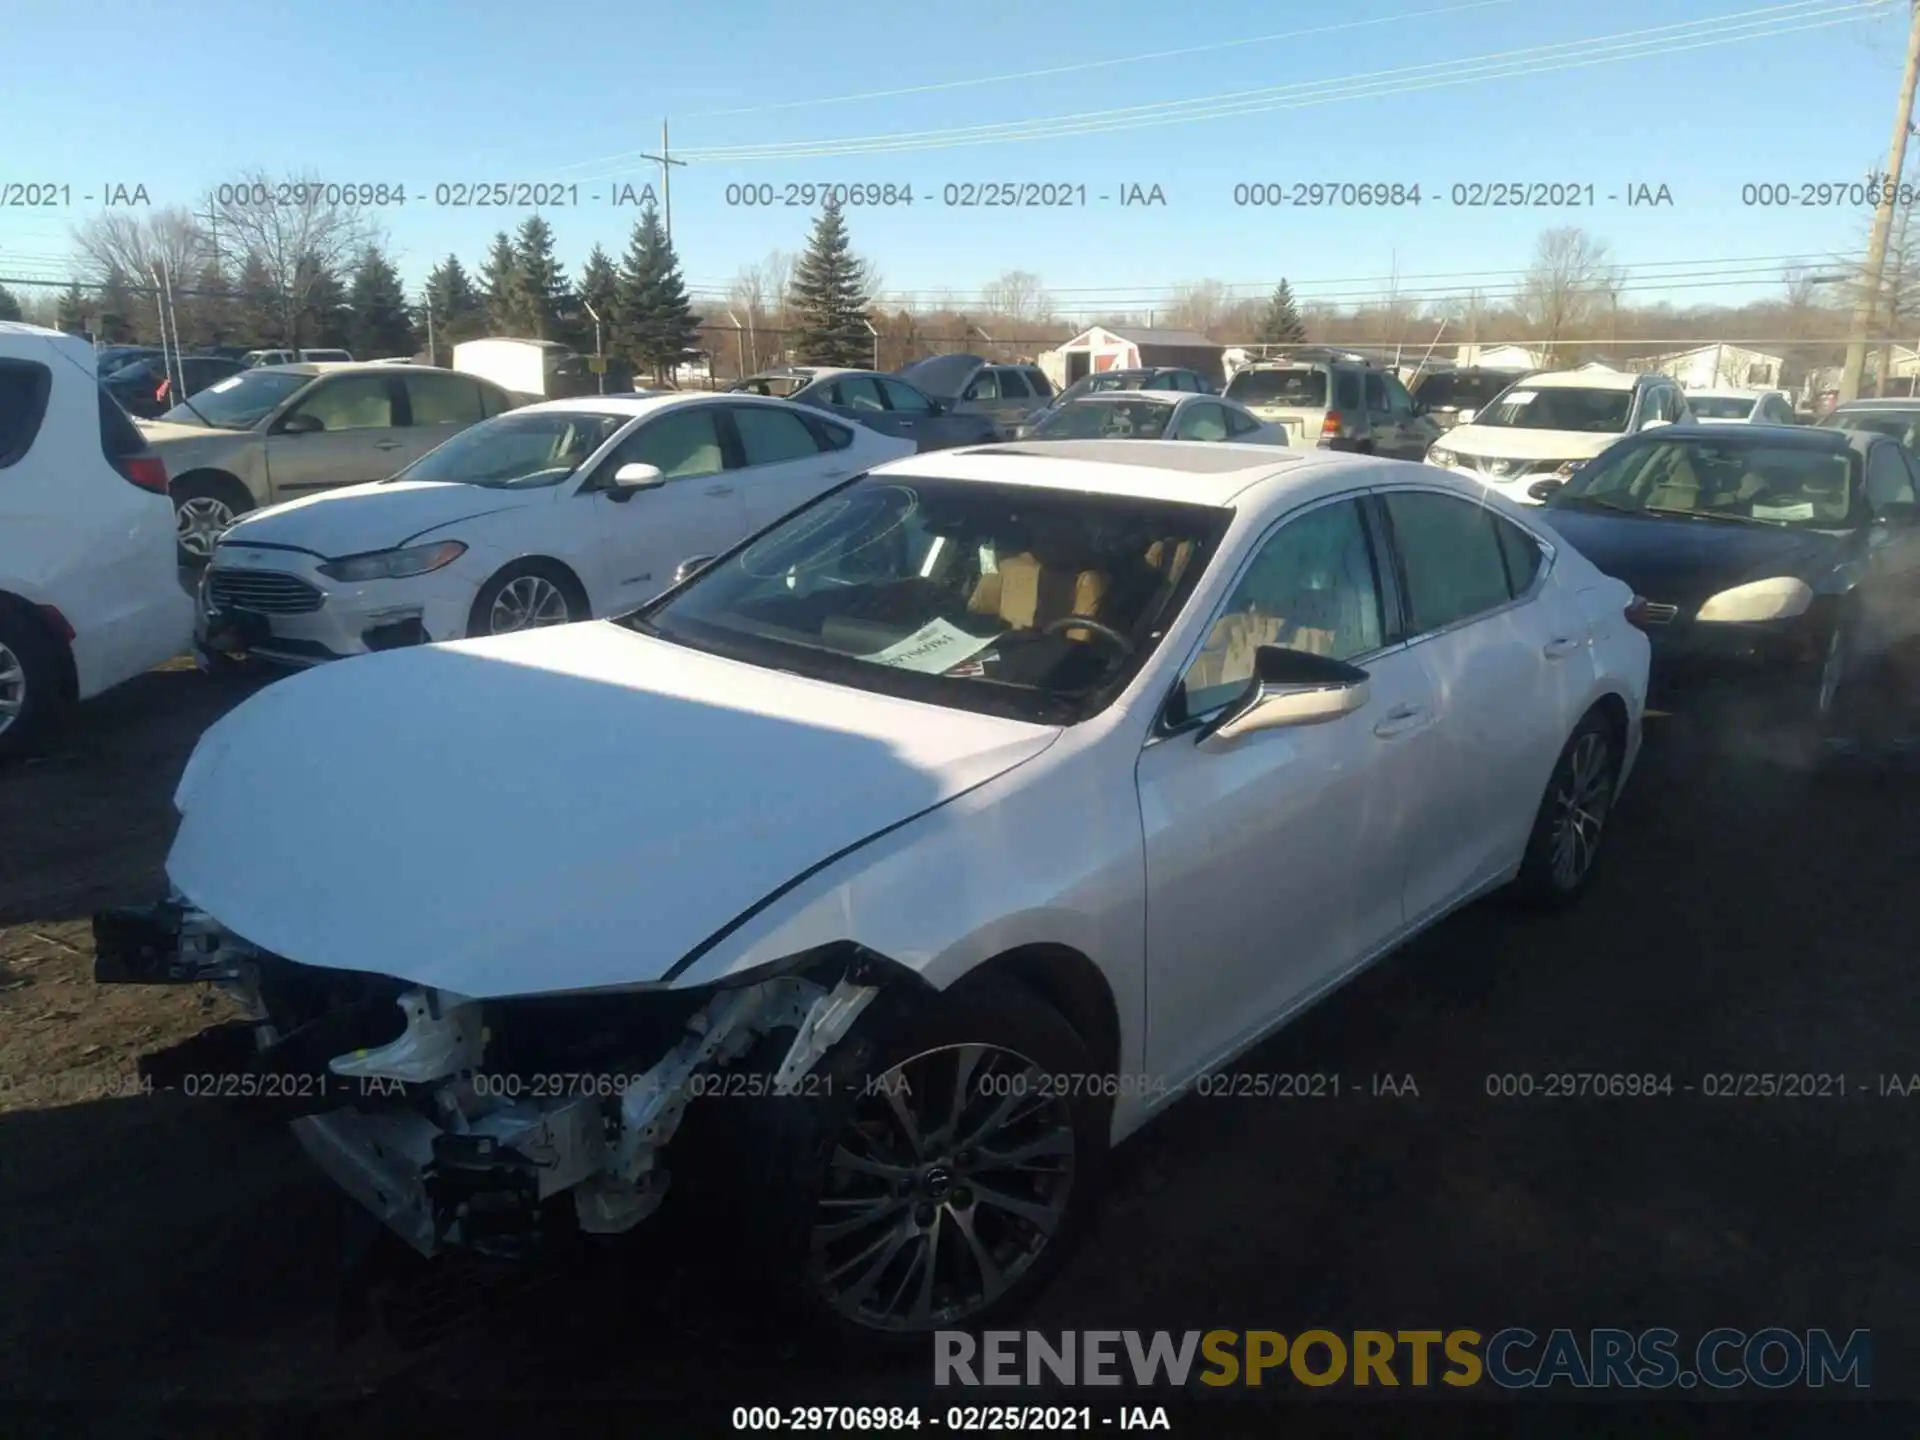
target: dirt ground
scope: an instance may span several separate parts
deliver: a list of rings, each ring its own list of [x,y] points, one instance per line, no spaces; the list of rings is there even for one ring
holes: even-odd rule
[[[1875,1395],[1920,1397],[1919,1099],[1880,1094],[1882,1077],[1920,1074],[1918,774],[1903,769],[1835,787],[1727,744],[1702,720],[1656,719],[1596,889],[1573,915],[1527,918],[1487,903],[1460,914],[1362,978],[1245,1061],[1246,1072],[1332,1072],[1344,1077],[1341,1099],[1189,1098],[1122,1150],[1099,1228],[1028,1322],[1039,1329],[1595,1327],[1872,1329]],[[153,673],[91,708],[58,755],[0,776],[0,1395],[18,1404],[112,1401],[133,1417],[159,1402],[555,1399],[717,1429],[728,1405],[779,1400],[930,1402],[925,1366],[845,1375],[798,1363],[779,1335],[757,1327],[751,1285],[713,1279],[726,1236],[638,1241],[620,1268],[563,1274],[423,1349],[405,1349],[382,1327],[344,1345],[337,1334],[342,1205],[285,1138],[210,1101],[125,1094],[135,1056],[220,1018],[212,1001],[182,990],[100,989],[90,983],[90,912],[154,894],[173,824],[169,795],[197,734],[246,690],[176,669]],[[1674,1094],[1654,1099],[1493,1099],[1486,1077],[1558,1070],[1670,1074]],[[1845,1075],[1844,1099],[1708,1098],[1702,1078],[1722,1071]],[[1415,1094],[1367,1094],[1374,1075],[1410,1078]]]

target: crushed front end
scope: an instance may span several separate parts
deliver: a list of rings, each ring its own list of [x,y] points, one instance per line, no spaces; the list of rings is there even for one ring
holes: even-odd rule
[[[96,981],[112,984],[214,984],[236,998],[246,1017],[140,1061],[154,1088],[232,1099],[285,1116],[304,1150],[344,1191],[424,1257],[455,1249],[514,1258],[537,1252],[559,1229],[608,1236],[631,1230],[659,1209],[670,1183],[664,1156],[694,1099],[779,1032],[793,1032],[774,1069],[752,1079],[756,1093],[800,1094],[804,1078],[843,1037],[900,968],[852,944],[829,946],[729,983],[687,991],[661,987],[481,1001],[375,974],[316,968],[266,953],[177,896],[156,905],[107,911],[95,916]]]

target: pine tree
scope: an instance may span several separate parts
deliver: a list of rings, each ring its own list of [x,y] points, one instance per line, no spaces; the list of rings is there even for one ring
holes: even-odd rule
[[[287,342],[280,301],[271,272],[260,255],[250,254],[245,257],[237,282],[237,332],[250,347],[265,348]]]
[[[595,332],[592,315],[597,314],[603,323],[601,327],[601,344],[607,344],[612,338],[604,332],[616,316],[620,272],[602,247],[596,242],[581,270],[577,290],[584,308],[575,347],[590,354]]]
[[[1307,341],[1306,327],[1299,313],[1288,282],[1283,277],[1277,285],[1260,320],[1256,338],[1261,344],[1298,344]]]
[[[120,344],[133,342],[137,334],[136,303],[124,274],[118,267],[111,267],[101,288],[101,297],[95,323],[97,341],[104,344]]]
[[[377,246],[370,245],[361,253],[352,278],[350,298],[352,312],[349,331],[352,351],[357,358],[410,357],[415,351],[418,339],[397,270]]]
[[[347,348],[351,321],[345,289],[334,270],[317,257],[310,256],[301,261],[296,272],[295,294],[304,293],[306,298],[296,321],[297,334],[291,342],[296,348]]]
[[[436,348],[450,349],[452,345],[486,334],[487,324],[484,301],[473,285],[457,256],[450,253],[429,275],[425,286],[426,306],[431,312],[431,329]]]
[[[22,319],[22,310],[15,296],[1,284],[0,286],[0,322],[9,321],[18,321]]]
[[[62,295],[59,302],[56,325],[63,332],[73,334],[85,334],[89,331],[90,310],[79,283],[76,279]]]
[[[519,265],[512,237],[502,230],[494,238],[481,272],[481,287],[488,325],[494,335],[505,337],[519,337],[522,333],[519,327],[517,274]]]
[[[516,306],[522,323],[530,329],[532,338],[555,339],[572,314],[573,298],[563,270],[555,255],[555,236],[542,216],[534,213],[525,220],[514,237]]]
[[[700,318],[692,313],[677,258],[652,205],[648,205],[635,226],[621,268],[615,299],[616,329],[621,345],[636,365],[651,372],[656,381],[664,382],[698,340]]]
[[[840,205],[829,202],[817,218],[806,252],[795,267],[791,293],[799,327],[793,347],[802,363],[830,366],[858,366],[869,358],[872,342],[864,321],[869,301],[860,263],[852,253]]]
[[[179,321],[185,342],[190,345],[222,345],[234,336],[237,307],[227,279],[219,264],[210,259],[201,269],[195,279],[194,288],[197,293],[179,305]]]

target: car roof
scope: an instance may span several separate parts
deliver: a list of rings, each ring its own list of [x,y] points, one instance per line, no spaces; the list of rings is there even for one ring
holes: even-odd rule
[[[1868,444],[1889,438],[1877,432],[1858,431],[1839,426],[1813,426],[1793,424],[1760,424],[1735,426],[1688,423],[1662,427],[1656,432],[1659,439],[1695,439],[1721,446],[1766,443],[1812,449],[1838,450],[1844,448],[1864,449]]]
[[[1838,403],[1830,413],[1851,410],[1866,410],[1885,409],[1889,410],[1920,409],[1920,395],[1909,397],[1883,397],[1858,399]]]
[[[1340,452],[1280,449],[1265,445],[1144,440],[1065,440],[1029,444],[1017,441],[923,453],[875,467],[874,476],[926,477],[1018,485],[1228,508],[1260,505],[1279,490],[1302,502],[1367,484],[1405,478],[1479,500],[1486,492],[1479,482],[1460,479],[1443,470]]]
[[[1690,397],[1756,399],[1769,395],[1785,393],[1776,389],[1744,387],[1720,386],[1688,387],[1683,393]]]
[[[1633,390],[1642,381],[1653,377],[1631,372],[1595,371],[1548,371],[1527,375],[1525,382],[1529,388],[1571,388]]]
[[[1203,398],[1216,400],[1220,397],[1197,396],[1190,392],[1168,391],[1150,391],[1138,389],[1111,389],[1073,397],[1073,404],[1105,404],[1123,401],[1149,401],[1157,403],[1172,404],[1187,399]]]
[[[671,405],[701,402],[723,402],[729,404],[756,404],[782,406],[790,403],[776,397],[767,397],[731,392],[700,391],[638,392],[572,397],[534,402],[507,413],[518,415],[533,413],[579,411],[640,416]]]

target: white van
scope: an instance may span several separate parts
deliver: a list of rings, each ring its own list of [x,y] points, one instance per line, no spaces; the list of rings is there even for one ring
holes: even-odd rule
[[[166,469],[135,425],[97,381],[92,346],[83,338],[15,322],[0,322],[0,760],[22,753],[46,736],[66,709],[187,650],[194,608],[176,569],[175,518]]]

